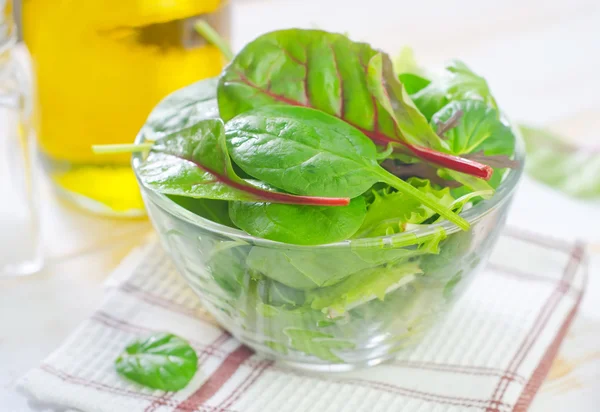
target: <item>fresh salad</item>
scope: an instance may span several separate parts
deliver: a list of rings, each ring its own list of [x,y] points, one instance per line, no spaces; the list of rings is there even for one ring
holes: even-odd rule
[[[252,335],[253,344],[284,355],[292,351],[330,362],[349,361],[345,354],[364,349],[374,334],[402,330],[398,340],[420,330],[428,315],[450,298],[454,289],[482,258],[476,253],[466,259],[472,240],[469,224],[460,213],[492,195],[512,168],[521,167],[515,159],[515,134],[503,117],[486,81],[461,62],[452,62],[439,73],[429,73],[417,65],[407,52],[394,62],[386,53],[342,35],[316,30],[291,29],[272,32],[255,39],[234,56],[219,78],[201,81],[171,94],[155,108],[141,132],[143,143],[101,148],[97,151],[145,151],[145,155],[136,172],[145,189],[167,196],[179,205],[204,218],[280,244],[236,240],[207,243],[198,247],[218,292],[199,291],[216,317],[237,335]],[[449,236],[437,223],[448,221],[462,230]],[[400,236],[418,228],[426,229],[423,236]],[[372,247],[351,247],[370,238]],[[340,243],[340,247],[297,247]]]

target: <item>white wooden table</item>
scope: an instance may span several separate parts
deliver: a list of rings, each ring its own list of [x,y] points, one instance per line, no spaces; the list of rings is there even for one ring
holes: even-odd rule
[[[355,40],[364,40],[393,53],[404,45],[412,45],[423,65],[439,65],[451,57],[461,58],[486,77],[502,107],[516,120],[548,125],[577,139],[600,142],[600,3],[596,0],[505,0],[499,3],[473,0],[416,2],[404,0],[239,0],[233,4],[234,45],[236,49],[260,33],[273,29],[293,26],[314,27],[349,33]],[[12,389],[15,380],[42,360],[92,311],[102,298],[102,283],[120,260],[152,230],[147,221],[117,221],[90,216],[57,202],[46,185],[42,192],[47,266],[41,274],[29,278],[0,280],[0,411],[29,411],[25,401]],[[531,408],[535,411],[598,411],[600,401],[600,254],[594,254],[593,265],[599,271],[591,273],[589,288],[579,315],[545,384]],[[600,202],[589,204],[567,198],[526,178],[519,190],[509,218],[510,225],[567,239],[581,239],[591,244],[590,251],[600,253]]]

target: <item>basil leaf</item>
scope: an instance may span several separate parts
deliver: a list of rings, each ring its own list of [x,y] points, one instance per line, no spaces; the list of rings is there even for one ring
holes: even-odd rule
[[[331,199],[296,196],[263,189],[256,184],[240,178],[234,171],[226,146],[223,122],[219,119],[208,119],[200,122],[189,128],[175,132],[157,140],[148,156],[139,169],[139,173],[142,183],[149,188],[164,194],[221,200],[264,201],[297,204],[311,204],[333,206],[348,204],[349,199]]]
[[[278,105],[260,107],[242,114],[227,123],[227,142],[232,158],[245,172],[269,184],[291,193],[324,196],[343,196],[353,198],[360,195],[377,182],[383,182],[416,199],[466,230],[468,223],[406,182],[391,174],[379,166],[374,144],[359,131],[341,120],[319,111],[308,108]]]
[[[155,140],[166,135],[192,126],[202,120],[209,119],[214,119],[219,117],[216,92],[218,78],[212,78],[197,82],[171,93],[157,104],[150,114],[142,131],[147,139],[151,140]]]
[[[525,141],[527,155],[526,172],[535,179],[551,187],[561,191],[571,196],[584,199],[600,198],[600,149],[580,147],[549,131],[522,125],[520,129]]]
[[[159,333],[141,341],[137,341],[126,347],[124,352],[116,359],[115,364],[118,373],[128,379],[150,388],[168,391],[176,391],[184,388],[191,380],[196,373],[198,360],[196,353],[188,342],[172,334]]]
[[[331,243],[347,239],[353,235],[360,226],[364,218],[366,210],[365,202],[362,196],[352,200],[348,206],[342,207],[327,207],[288,205],[269,203],[232,202],[229,209],[231,219],[235,225],[252,235],[267,239],[293,244],[312,245]]]

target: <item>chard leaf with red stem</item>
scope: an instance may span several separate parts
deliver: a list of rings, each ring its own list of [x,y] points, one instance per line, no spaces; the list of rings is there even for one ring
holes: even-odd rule
[[[281,104],[314,108],[341,119],[358,129],[376,143],[385,146],[393,142],[412,155],[434,164],[482,177],[486,177],[485,166],[438,151],[443,146],[435,136],[431,136],[430,129],[426,122],[421,121],[404,136],[400,129],[410,124],[397,124],[369,89],[367,82],[368,65],[371,58],[378,54],[369,44],[352,42],[346,36],[315,30],[292,29],[272,32],[259,37],[247,45],[225,69],[219,81],[218,98],[220,115],[226,121],[248,110],[266,105]]]
[[[349,198],[331,198],[293,195],[265,189],[258,184],[241,178],[235,173],[226,147],[224,125],[220,119],[209,119],[200,122],[189,128],[181,130],[161,138],[156,141],[147,157],[139,169],[139,173],[142,183],[151,189],[164,194],[199,198],[253,202],[265,202],[307,205],[330,206],[344,206],[349,204]]]

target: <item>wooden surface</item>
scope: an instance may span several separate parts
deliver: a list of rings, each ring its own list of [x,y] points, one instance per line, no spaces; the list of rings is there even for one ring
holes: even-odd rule
[[[473,0],[414,2],[394,0],[295,0],[241,0],[233,3],[234,46],[237,50],[247,41],[264,31],[291,26],[315,27],[349,33],[355,40],[365,40],[392,53],[405,45],[412,45],[419,60],[425,65],[439,65],[451,57],[461,58],[487,78],[500,104],[514,120],[548,125],[574,138],[598,145],[600,140],[600,4],[597,0],[547,1],[542,0],[487,2]],[[41,274],[23,279],[0,279],[0,411],[29,411],[24,401],[12,388],[17,378],[44,359],[102,300],[102,283],[120,260],[152,230],[147,221],[120,221],[96,218],[82,213],[57,201],[45,185],[42,195],[47,265]],[[579,315],[544,386],[531,408],[535,411],[597,411],[600,400],[600,255],[593,253],[589,288]],[[570,199],[525,178],[519,189],[508,220],[511,225],[561,238],[585,240],[591,252],[600,252],[600,202],[592,204]]]

